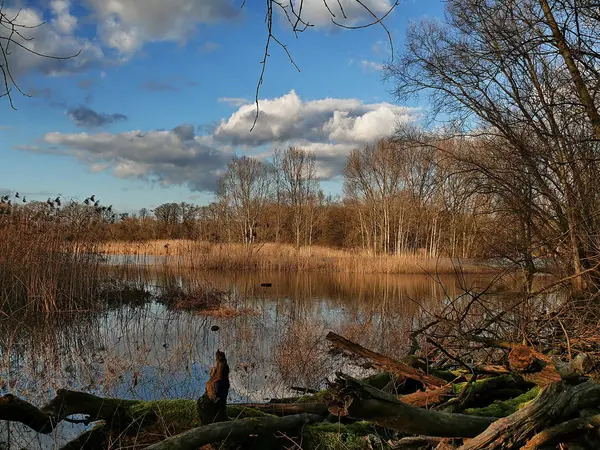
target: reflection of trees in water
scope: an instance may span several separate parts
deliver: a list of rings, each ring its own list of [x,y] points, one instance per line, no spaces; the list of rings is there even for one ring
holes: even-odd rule
[[[38,404],[44,404],[60,388],[78,389],[106,396],[142,399],[173,398],[198,398],[202,393],[216,349],[226,352],[231,368],[231,401],[255,401],[290,395],[290,386],[319,388],[328,376],[341,369],[348,371],[345,360],[328,356],[324,336],[330,329],[368,347],[395,357],[404,357],[409,345],[407,334],[422,318],[421,306],[434,307],[444,295],[439,285],[429,277],[387,276],[359,276],[347,274],[197,274],[192,278],[182,274],[180,283],[205,281],[219,289],[231,289],[234,293],[229,301],[231,307],[251,312],[233,317],[215,317],[173,310],[154,302],[135,307],[125,306],[102,312],[79,313],[34,320],[26,318],[0,321],[0,376],[7,381],[5,389]],[[456,287],[451,278],[445,281],[448,295],[455,295]],[[272,282],[273,288],[260,288],[260,282]],[[219,325],[219,331],[211,331],[212,325]]]

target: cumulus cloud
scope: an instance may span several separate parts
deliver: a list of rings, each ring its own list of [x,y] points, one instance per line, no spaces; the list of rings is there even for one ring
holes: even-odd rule
[[[140,178],[158,181],[165,185],[174,184],[187,184],[193,189],[199,191],[214,191],[217,177],[233,156],[233,150],[225,146],[215,146],[211,136],[193,136],[193,127],[189,125],[182,125],[171,130],[144,132],[139,130],[122,133],[100,133],[96,134],[80,133],[67,134],[54,132],[45,135],[44,140],[50,147],[40,148],[36,152],[56,152],[73,157],[85,164],[92,170],[106,170],[111,167],[113,175],[119,178]]]
[[[217,177],[224,172],[236,149],[244,149],[246,153],[267,160],[275,148],[298,146],[315,153],[317,161],[317,174],[322,179],[330,179],[340,175],[349,153],[352,149],[391,135],[399,124],[414,120],[418,113],[416,109],[401,107],[386,103],[365,103],[357,99],[328,98],[320,100],[305,101],[292,91],[284,96],[261,102],[261,113],[255,129],[250,132],[255,112],[254,105],[242,105],[229,117],[223,120],[205,135],[197,135],[202,131],[191,124],[182,124],[172,129],[146,132],[134,131],[123,133],[49,133],[44,136],[45,145],[20,147],[22,151],[70,156],[80,161],[93,171],[111,170],[114,176],[121,178],[141,178],[159,181],[162,185],[185,184],[198,191],[215,191]]]
[[[173,0],[169,1],[151,0],[89,0],[91,6],[99,18],[99,32],[105,44],[126,55],[132,54],[146,43],[166,41],[182,42],[194,32],[198,24],[216,22],[220,20],[232,18],[239,14],[239,8],[233,0]]]
[[[387,103],[366,104],[358,99],[325,98],[321,100],[303,101],[294,90],[284,96],[270,100],[263,100],[260,104],[260,116],[255,127],[251,132],[256,110],[253,104],[243,105],[226,120],[222,120],[214,133],[216,139],[240,146],[255,146],[299,140],[316,143],[350,143],[358,145],[377,140],[393,133],[399,122],[407,122],[413,119],[416,110]]]
[[[302,1],[301,17],[304,22],[309,23],[317,27],[323,27],[330,28],[335,26],[332,21],[332,13],[335,15],[334,20],[339,23],[345,25],[353,25],[359,23],[370,23],[375,20],[367,8],[379,17],[384,16],[392,7],[394,3],[390,0],[364,0],[360,3],[355,0],[315,0],[289,0],[282,2],[291,11],[290,3],[292,3],[295,11],[300,11],[300,4]]]
[[[97,112],[85,106],[69,109],[66,114],[78,127],[87,128],[93,128],[108,125],[120,121],[127,120],[127,116],[117,113],[110,114]]]

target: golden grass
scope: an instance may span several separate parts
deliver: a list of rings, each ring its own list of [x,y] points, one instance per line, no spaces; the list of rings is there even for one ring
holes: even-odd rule
[[[296,250],[292,245],[271,243],[255,244],[249,248],[242,244],[212,244],[207,242],[186,240],[155,240],[144,242],[109,242],[104,244],[101,251],[106,254],[116,255],[151,256],[163,257],[158,263],[196,269],[223,270],[285,271],[289,272],[318,271],[361,273],[415,274],[426,273],[454,273],[460,268],[465,273],[484,273],[494,271],[490,267],[472,262],[452,260],[448,258],[433,258],[416,254],[388,255],[374,255],[361,251],[341,250],[318,246],[306,247]]]

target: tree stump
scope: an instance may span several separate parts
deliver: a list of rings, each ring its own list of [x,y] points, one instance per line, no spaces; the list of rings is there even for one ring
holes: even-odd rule
[[[211,368],[209,379],[206,384],[205,393],[197,401],[198,412],[201,423],[204,425],[228,420],[226,412],[226,408],[228,393],[230,385],[229,378],[229,367],[224,353],[218,350],[216,353],[216,358],[215,365]]]

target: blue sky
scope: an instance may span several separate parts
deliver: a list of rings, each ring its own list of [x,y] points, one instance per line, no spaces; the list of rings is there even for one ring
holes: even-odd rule
[[[391,133],[397,123],[417,117],[419,105],[396,105],[389,94],[389,87],[382,83],[380,66],[391,57],[386,35],[380,27],[351,31],[334,28],[321,0],[306,0],[302,17],[315,25],[296,38],[279,14],[274,28],[302,71],[298,73],[282,50],[273,43],[261,92],[261,113],[256,128],[250,133],[254,112],[252,105],[265,45],[264,2],[248,0],[242,9],[240,1],[212,0],[58,0],[32,1],[14,0],[6,2],[5,11],[19,13],[19,22],[30,26],[45,20],[45,24],[23,33],[35,39],[24,44],[39,52],[60,56],[82,52],[73,59],[60,61],[37,58],[14,47],[9,61],[16,81],[31,99],[12,91],[16,111],[12,110],[6,98],[0,99],[0,191],[24,192],[31,201],[58,195],[81,199],[93,194],[124,212],[171,202],[210,203],[216,180],[234,154],[248,154],[267,159],[274,149],[297,145],[315,151],[324,191],[335,194],[341,193],[340,172],[349,150]],[[443,3],[437,0],[403,1],[387,19],[396,49],[401,49],[408,21],[443,16]],[[354,0],[342,0],[350,24],[361,24],[370,20]],[[369,0],[364,3],[380,14],[392,5],[389,0]],[[340,16],[336,1],[330,1],[332,9]]]

